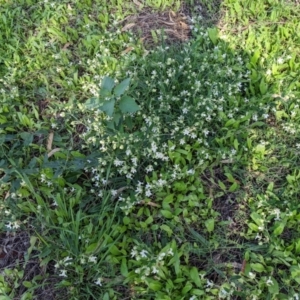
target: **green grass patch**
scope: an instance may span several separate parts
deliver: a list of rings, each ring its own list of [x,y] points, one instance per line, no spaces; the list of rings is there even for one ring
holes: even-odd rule
[[[183,3],[176,1],[65,1],[0,1],[0,208],[0,293],[1,299],[221,299],[297,299],[300,292],[299,185],[300,118],[299,101],[299,31],[300,5],[289,1],[190,1]],[[180,12],[183,8],[191,14],[186,21],[191,30],[190,41],[171,44],[164,41],[157,47],[146,50],[138,37],[123,28],[125,18],[130,15],[170,9]]]

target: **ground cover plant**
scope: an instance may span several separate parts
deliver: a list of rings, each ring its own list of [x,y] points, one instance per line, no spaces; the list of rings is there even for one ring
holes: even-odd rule
[[[0,184],[0,245],[0,299],[298,299],[300,295],[300,278],[299,129],[299,92],[300,6],[297,1],[270,0],[180,1],[162,0],[136,1],[8,1],[0,0]]]

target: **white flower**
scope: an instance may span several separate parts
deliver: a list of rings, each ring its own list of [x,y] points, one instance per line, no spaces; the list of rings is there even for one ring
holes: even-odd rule
[[[167,253],[169,256],[173,256],[174,254],[172,249],[170,248]]]
[[[266,283],[268,286],[273,285],[273,282],[270,276],[267,281],[266,282]]]
[[[146,250],[142,250],[140,253],[140,254],[142,258],[146,258],[148,253]]]
[[[66,275],[67,271],[68,270],[61,270],[61,273],[58,275],[61,277],[67,277],[67,273]]]
[[[146,190],[145,195],[147,196],[145,197],[150,197],[152,194],[150,190]]]
[[[263,118],[267,119],[269,116],[266,112],[264,115],[263,113]]]
[[[118,159],[115,159],[114,162],[115,167],[116,166],[120,166],[123,165],[124,162]]]
[[[41,181],[42,183],[46,181],[46,175],[45,174],[41,174]]]
[[[102,286],[102,281],[100,277],[98,278],[97,279],[95,282],[96,285],[101,286]]]
[[[213,287],[214,283],[211,281],[210,281],[207,279],[206,287],[210,288]]]
[[[224,297],[228,295],[229,294],[223,287],[220,292],[220,296],[222,297],[223,295]]]
[[[277,63],[280,64],[282,64],[284,61],[281,57],[277,59]]]
[[[195,171],[194,169],[191,169],[187,171],[187,174],[194,175]]]
[[[292,296],[296,299],[294,300],[299,300],[299,295],[295,294]]]
[[[152,165],[151,165],[147,166],[148,167],[144,170],[148,173],[154,170]]]
[[[185,130],[184,128],[183,134],[185,135],[189,135],[190,134],[190,130],[186,128]]]
[[[147,267],[145,269],[145,275],[148,276],[150,275],[150,269],[151,268]]]
[[[166,254],[164,252],[158,255],[158,259],[159,261],[163,260]]]
[[[58,203],[54,200],[52,204],[52,206],[58,206]]]
[[[281,219],[280,216],[280,210],[276,208],[276,209],[273,210],[273,212],[276,216],[275,220],[277,221]]]
[[[89,262],[97,263],[97,257],[95,256],[89,256],[88,259]]]
[[[64,265],[66,266],[72,263],[72,261],[71,263],[72,258],[68,256],[64,258],[63,261]]]
[[[260,225],[259,227],[258,225],[258,230],[263,231],[264,229],[264,225]]]
[[[7,222],[9,223],[5,225],[8,229],[12,229],[13,227],[13,226],[11,222]]]
[[[80,259],[80,263],[83,264],[87,263],[86,262],[86,261],[85,257],[81,257]]]
[[[152,268],[152,272],[153,274],[157,274],[159,272],[157,268],[155,267],[157,266],[153,266]]]
[[[131,252],[131,257],[136,257],[138,253],[135,247]]]
[[[206,129],[204,129],[203,132],[206,137],[209,133],[210,132]]]

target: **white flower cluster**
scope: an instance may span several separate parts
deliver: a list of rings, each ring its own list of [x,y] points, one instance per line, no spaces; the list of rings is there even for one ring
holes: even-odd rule
[[[55,265],[54,267],[57,269],[60,268],[60,271],[59,276],[62,277],[67,277],[67,270],[64,268],[72,264],[73,260],[71,257],[68,256],[64,258],[63,259],[58,261]]]
[[[198,142],[201,146],[201,154],[199,158],[201,164],[210,159],[209,141],[215,134],[210,123],[214,120],[219,120],[223,117],[220,113],[226,110],[228,118],[239,118],[239,104],[242,100],[239,95],[242,88],[242,82],[248,80],[248,75],[243,72],[244,68],[242,58],[238,55],[234,64],[240,64],[240,68],[233,68],[229,62],[232,58],[223,55],[222,45],[217,47],[209,54],[196,53],[188,48],[192,45],[188,44],[182,51],[183,61],[179,63],[174,58],[166,57],[164,63],[161,61],[151,62],[152,67],[151,76],[145,83],[150,91],[146,101],[139,103],[142,113],[138,112],[135,118],[141,121],[140,130],[122,136],[121,134],[105,135],[105,116],[97,111],[91,117],[87,125],[89,129],[82,136],[86,143],[85,147],[97,147],[103,153],[103,157],[99,161],[99,165],[95,179],[95,183],[101,178],[106,178],[106,170],[105,165],[112,162],[114,167],[109,177],[118,176],[124,176],[128,181],[140,179],[141,170],[148,174],[160,166],[169,162],[170,158],[169,152],[181,147]],[[151,197],[152,191],[151,186],[161,186],[163,182],[152,183],[146,187],[146,183],[140,184],[136,188],[138,196]],[[222,157],[228,157],[236,154],[236,149],[229,149]],[[210,43],[209,38],[203,32],[204,48]],[[170,83],[166,84],[161,81],[157,81],[158,77],[168,79]],[[199,73],[191,66],[199,61]],[[135,66],[132,75],[134,80],[140,80],[133,74],[138,74]],[[178,84],[179,77],[186,82],[182,87]],[[167,51],[163,48],[161,58],[166,56]],[[253,119],[258,120],[258,114],[253,114]],[[137,97],[141,96],[141,91],[136,91]],[[207,75],[203,79],[198,73]],[[98,182],[97,190],[102,185]],[[125,118],[132,118],[132,116],[125,116]],[[167,141],[173,145],[169,147]]]
[[[133,258],[137,261],[139,261],[143,260],[144,265],[140,267],[135,269],[135,273],[142,275],[140,276],[141,280],[143,281],[147,278],[145,277],[151,276],[151,274],[154,276],[159,275],[159,270],[161,266],[165,265],[167,256],[168,257],[173,257],[174,253],[172,248],[169,248],[167,251],[161,252],[157,255],[150,254],[147,250],[143,249],[139,251],[137,246],[134,246],[131,252],[131,257]]]

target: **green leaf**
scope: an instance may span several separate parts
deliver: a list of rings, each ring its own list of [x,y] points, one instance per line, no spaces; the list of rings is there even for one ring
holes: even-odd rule
[[[264,95],[266,94],[268,87],[269,86],[265,83],[264,79],[262,79],[259,86],[261,94]]]
[[[275,112],[276,120],[279,121],[283,118],[286,117],[288,117],[288,116],[284,110],[278,110]]]
[[[230,192],[232,192],[236,191],[239,187],[239,185],[235,182],[230,186],[229,191]]]
[[[99,107],[100,103],[100,101],[98,97],[94,97],[89,99],[84,103],[86,104],[84,104],[87,109],[94,109],[98,107]]]
[[[109,91],[105,89],[101,89],[99,92],[99,96],[101,96],[103,98],[110,98],[112,97],[112,93]]]
[[[298,239],[295,243],[295,250],[296,254],[300,254],[300,239]]]
[[[148,225],[152,223],[153,222],[153,218],[154,217],[150,216],[146,219],[145,223]]]
[[[258,226],[262,226],[263,224],[262,218],[258,213],[254,212],[252,212],[250,216],[252,219]]]
[[[119,97],[120,96],[124,93],[129,86],[130,82],[130,78],[128,78],[124,80],[120,83],[114,88],[114,92],[115,96]]]
[[[268,185],[267,190],[267,191],[272,192],[274,188],[274,182],[272,182]]]
[[[222,183],[219,179],[218,183],[220,187],[223,191],[226,191],[226,187],[223,182]]]
[[[276,236],[280,236],[278,235],[282,234],[283,231],[285,227],[285,223],[283,222],[281,222],[281,223],[277,225],[273,232],[273,234]]]
[[[162,286],[162,284],[160,282],[156,281],[152,280],[154,281],[151,281],[148,285],[151,290],[157,291],[161,290]]]
[[[196,267],[192,267],[190,271],[190,276],[191,280],[195,283],[197,287],[202,287],[202,285],[199,274],[198,269]]]
[[[32,287],[32,283],[29,281],[23,281],[22,285],[23,284],[26,288],[31,288]]]
[[[103,102],[105,103],[100,107],[98,108],[107,114],[108,116],[112,117],[114,111],[115,99],[112,99],[108,101]]]
[[[107,127],[113,129],[119,128],[120,130],[121,121],[122,117],[120,113],[114,113],[113,116],[112,120],[111,120],[107,122]]]
[[[214,229],[214,219],[209,219],[205,221],[205,225],[208,231],[208,232],[212,232]]]
[[[95,251],[98,245],[98,243],[93,243],[91,244],[87,247],[86,252],[87,254],[92,253]]]
[[[252,263],[251,265],[251,269],[252,269],[257,272],[261,273],[261,272],[265,271],[265,268],[262,264],[258,263]]]
[[[27,251],[28,256],[30,255],[33,250],[37,240],[37,237],[35,236],[31,236],[30,239],[30,246]]]
[[[174,283],[179,283],[186,282],[186,278],[176,278],[175,280],[174,278]]]
[[[298,266],[292,266],[290,269],[291,276],[299,285],[300,283],[300,267]]]
[[[112,245],[109,250],[111,254],[116,255],[116,256],[121,254],[121,253],[118,248],[114,245]]]
[[[20,136],[24,141],[24,146],[27,146],[31,144],[33,140],[33,134],[32,134],[28,132],[22,132],[21,134],[20,132]]]
[[[234,4],[233,5],[236,12],[239,17],[241,17],[243,9],[238,2],[234,2]]]
[[[121,264],[121,274],[125,277],[127,277],[128,273],[127,262],[126,258],[123,258]]]
[[[186,295],[192,288],[193,287],[191,283],[187,282],[189,283],[186,283],[185,287],[182,289],[181,293],[184,295]]]
[[[268,285],[268,289],[271,294],[277,294],[279,293],[279,289],[278,282],[272,277],[271,276],[272,284]]]
[[[232,183],[236,182],[236,181],[232,175],[231,173],[225,173],[225,175],[228,179],[228,181]]]
[[[123,219],[123,223],[126,225],[130,224],[131,223],[131,219],[129,217],[125,216]]]
[[[174,202],[174,194],[169,194],[169,195],[165,197],[163,201],[163,205],[170,205],[168,204]]]
[[[167,225],[164,224],[160,226],[160,230],[161,229],[167,232],[167,233],[169,237],[172,236],[173,232],[171,228]]]
[[[134,99],[128,96],[123,96],[120,101],[119,103],[119,107],[122,113],[133,113],[137,112],[140,108],[136,103]]]
[[[289,184],[291,184],[295,182],[296,181],[296,177],[291,175],[287,175],[286,178]]]
[[[210,245],[210,244],[203,236],[193,229],[192,228],[188,228],[190,232],[194,238],[197,242],[197,243],[201,243],[203,247],[209,247]]]
[[[258,230],[258,226],[253,223],[248,223],[248,225],[253,231],[257,232]]]
[[[230,119],[225,123],[225,127],[229,127],[235,123],[237,121],[234,119]]]
[[[234,142],[234,147],[237,151],[238,149],[239,143],[237,139],[235,139]]]
[[[193,289],[192,291],[191,289],[191,294],[194,295],[200,296],[205,295],[205,292],[203,290],[197,289]]]
[[[175,182],[174,187],[175,190],[181,192],[183,192],[187,190],[187,184],[185,182],[181,181],[177,182]]]
[[[110,293],[106,292],[103,297],[102,299],[105,300],[110,300],[109,294]]]
[[[252,56],[250,61],[253,66],[256,66],[258,60],[260,56],[260,51],[258,49],[254,52],[253,56]]]
[[[208,35],[211,40],[215,46],[216,42],[217,44],[218,35],[218,31],[216,27],[212,28],[209,28],[208,31]]]
[[[173,218],[173,215],[170,211],[166,210],[161,210],[161,214],[166,218],[170,219]]]
[[[101,84],[101,91],[102,89],[104,90],[111,93],[113,88],[115,84],[114,79],[111,78],[107,76],[106,75],[103,79],[102,83]]]

